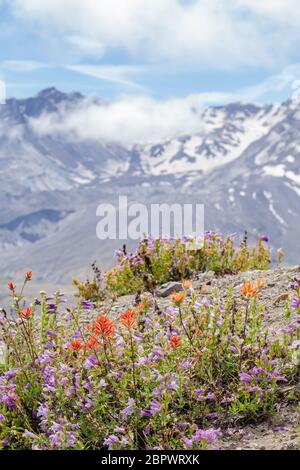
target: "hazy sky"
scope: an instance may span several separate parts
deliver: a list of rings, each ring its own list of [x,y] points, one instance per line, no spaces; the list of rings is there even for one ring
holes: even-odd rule
[[[44,87],[55,86],[64,91],[80,91],[85,94],[95,94],[107,99],[118,99],[125,96],[147,96],[155,100],[196,97],[199,103],[212,104],[238,100],[281,101],[290,97],[300,78],[300,0],[59,0],[0,0],[0,78],[6,82],[8,96],[24,97],[34,94]]]

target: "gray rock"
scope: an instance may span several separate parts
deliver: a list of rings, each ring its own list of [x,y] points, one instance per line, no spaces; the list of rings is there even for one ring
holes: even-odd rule
[[[180,292],[184,290],[182,284],[179,282],[169,282],[162,285],[158,288],[157,288],[155,292],[158,297],[166,297],[170,296],[173,292]]]

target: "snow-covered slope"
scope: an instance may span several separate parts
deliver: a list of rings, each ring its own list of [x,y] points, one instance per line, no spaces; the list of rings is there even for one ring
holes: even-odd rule
[[[267,135],[271,128],[283,119],[284,115],[283,110],[277,106],[258,106],[238,103],[226,107],[212,108],[205,109],[199,116],[199,123],[201,123],[201,132],[191,135],[184,136],[162,143],[142,145],[136,147],[140,154],[142,172],[148,174],[156,175],[193,172],[207,172],[239,158],[249,145]]]

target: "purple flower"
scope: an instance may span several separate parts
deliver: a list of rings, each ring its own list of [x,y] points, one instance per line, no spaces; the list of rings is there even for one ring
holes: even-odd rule
[[[62,434],[61,432],[57,432],[52,434],[49,436],[49,439],[51,443],[55,448],[60,449],[62,445]]]
[[[8,408],[12,410],[15,409],[16,409],[16,402],[18,398],[16,394],[12,391],[9,391],[7,394],[0,396],[0,402],[2,401],[3,403],[7,405]]]
[[[88,370],[90,370],[94,368],[98,364],[98,360],[97,360],[96,356],[90,356],[85,360],[84,365],[84,367]]]
[[[147,425],[144,431],[145,435],[149,435],[151,432],[151,427],[148,425]]]
[[[17,375],[17,370],[15,369],[11,369],[5,373],[4,376],[7,381],[11,380],[13,378]]]
[[[300,281],[296,279],[295,278],[293,282],[290,286],[290,289],[293,290],[298,290],[300,287]]]
[[[37,436],[33,433],[29,431],[26,428],[23,434],[23,436],[28,438],[35,439],[36,439]]]
[[[141,410],[140,412],[140,416],[143,417],[150,417],[151,415],[151,414],[150,410]]]
[[[162,408],[162,404],[158,401],[154,399],[151,403],[150,406],[150,412],[152,416],[154,416],[158,414],[161,410]]]
[[[192,361],[187,359],[185,360],[181,363],[180,368],[183,370],[189,369],[191,367],[192,363]]]
[[[56,314],[57,312],[57,305],[52,303],[53,304],[47,304],[48,308],[49,315],[50,314]]]
[[[76,435],[75,434],[71,432],[67,432],[67,446],[70,448],[74,447],[76,445],[77,441]]]
[[[285,432],[290,430],[286,427],[282,426],[277,426],[279,427],[275,427],[273,430],[276,432]]]
[[[183,444],[189,449],[192,449],[193,444],[193,440],[189,438],[185,437],[183,437],[182,440]]]
[[[125,431],[124,427],[121,427],[117,426],[114,431],[117,433],[119,433],[124,434],[125,432]]]
[[[5,416],[1,413],[0,414],[0,423],[4,423],[6,420]]]
[[[127,403],[127,405],[121,412],[121,414],[125,417],[131,416],[133,414],[134,410],[135,400],[131,398],[130,397]]]
[[[269,241],[269,236],[267,235],[262,235],[260,238],[260,240],[265,242],[268,243]]]
[[[115,251],[114,256],[117,257],[122,257],[124,254],[125,253],[121,250],[119,249]]]
[[[90,310],[94,308],[94,307],[93,303],[87,300],[83,300],[82,302],[82,306],[84,310]]]
[[[47,404],[41,404],[38,408],[37,412],[37,416],[43,418],[43,419],[47,418],[49,413],[49,409]]]
[[[264,372],[263,368],[254,367],[252,368],[252,372],[255,376],[256,375],[260,374]]]
[[[195,392],[197,396],[197,401],[202,401],[206,399],[206,397],[205,397],[203,389],[195,389]]]
[[[117,443],[119,443],[119,439],[118,436],[114,435],[109,436],[108,438],[104,439],[104,445],[108,446],[108,449],[111,450],[113,445]]]
[[[299,309],[300,307],[300,299],[296,298],[293,298],[290,305],[291,307],[291,308],[295,309]]]
[[[252,379],[252,376],[246,373],[242,372],[240,374],[240,378],[241,382],[245,384],[246,383],[250,383]]]
[[[211,392],[209,392],[206,397],[208,400],[215,400],[215,393]]]
[[[212,428],[205,431],[200,429],[198,429],[192,439],[193,439],[194,442],[198,442],[202,440],[207,441],[205,442],[211,443],[215,441],[220,435],[221,434],[220,431]]]

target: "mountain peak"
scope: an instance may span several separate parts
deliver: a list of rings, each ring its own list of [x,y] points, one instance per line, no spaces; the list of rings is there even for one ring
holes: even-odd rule
[[[59,90],[55,87],[51,87],[41,90],[35,97],[50,100],[57,102],[64,100],[72,101],[75,100],[82,99],[83,97],[82,93],[77,92],[65,93]]]

